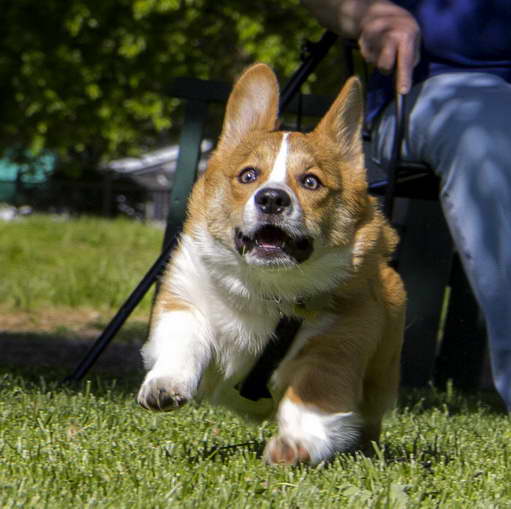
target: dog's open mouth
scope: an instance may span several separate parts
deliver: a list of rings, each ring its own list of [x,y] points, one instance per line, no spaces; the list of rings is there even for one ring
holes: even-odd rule
[[[276,261],[286,258],[293,258],[297,263],[301,263],[309,258],[313,250],[313,241],[308,237],[293,237],[289,235],[282,229],[276,226],[268,224],[263,226],[256,230],[252,236],[247,236],[240,230],[236,228],[235,235],[235,242],[236,248],[241,255],[245,255],[250,253],[261,259],[271,261]]]

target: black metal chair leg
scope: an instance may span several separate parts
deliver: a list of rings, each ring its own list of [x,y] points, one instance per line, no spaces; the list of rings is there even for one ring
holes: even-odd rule
[[[116,334],[155,281],[164,268],[177,241],[178,236],[176,234],[173,239],[166,244],[161,254],[109,323],[70,376],[66,377],[62,382],[76,382],[81,380],[90,369],[102,353],[114,338]]]

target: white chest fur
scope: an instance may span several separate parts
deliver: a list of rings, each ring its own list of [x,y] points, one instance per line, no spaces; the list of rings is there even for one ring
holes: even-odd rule
[[[288,313],[293,309],[295,296],[300,295],[301,287],[309,285],[308,271],[301,271],[302,279],[284,274],[272,273],[262,268],[245,266],[236,253],[224,247],[204,232],[194,238],[184,235],[173,257],[172,265],[162,283],[162,292],[168,292],[187,305],[188,309],[176,311],[170,309],[155,317],[149,340],[143,350],[146,365],[156,377],[165,372],[179,373],[182,380],[181,385],[190,397],[197,392],[217,403],[226,404],[245,414],[261,416],[272,410],[267,401],[253,404],[238,397],[234,388],[247,374],[271,337],[282,313]],[[314,321],[306,321],[288,354],[288,358],[296,354],[309,337],[328,326],[328,315]],[[273,389],[280,393],[278,370],[273,376]],[[335,259],[326,255],[321,263]],[[338,254],[335,262],[338,266],[340,258]],[[314,272],[314,259],[311,268]]]

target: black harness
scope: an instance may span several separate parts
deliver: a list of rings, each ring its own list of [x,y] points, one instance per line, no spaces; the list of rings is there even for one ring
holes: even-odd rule
[[[271,394],[268,388],[268,383],[273,373],[278,367],[280,363],[288,352],[302,324],[303,319],[295,317],[283,316],[278,323],[271,339],[266,346],[261,355],[247,376],[238,386],[239,393],[243,397],[255,401],[264,398],[271,398]]]

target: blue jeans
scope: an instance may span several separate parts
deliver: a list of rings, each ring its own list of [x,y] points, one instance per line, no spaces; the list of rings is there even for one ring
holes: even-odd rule
[[[441,178],[440,200],[446,219],[469,280],[486,321],[495,386],[511,412],[511,85],[499,77],[490,74],[461,72],[444,74],[431,78],[413,88],[407,101],[410,106],[407,129],[403,146],[403,159],[428,163]],[[394,108],[388,107],[383,113],[373,132],[369,155],[377,162],[384,163],[389,157],[393,138]]]

